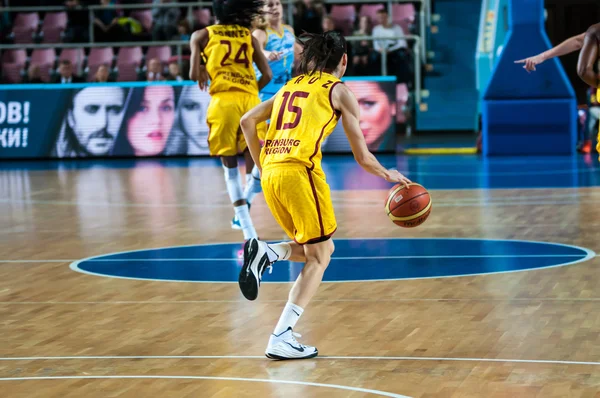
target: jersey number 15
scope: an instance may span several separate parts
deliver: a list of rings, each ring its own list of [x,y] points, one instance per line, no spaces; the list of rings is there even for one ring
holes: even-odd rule
[[[281,106],[279,109],[278,115],[276,123],[276,130],[283,130],[292,129],[298,126],[300,122],[302,115],[302,107],[294,105],[296,98],[306,98],[309,96],[309,92],[299,91],[290,92],[286,91],[282,94],[283,100]],[[286,107],[288,112],[296,114],[295,115],[294,121],[283,124],[283,118],[286,111]]]

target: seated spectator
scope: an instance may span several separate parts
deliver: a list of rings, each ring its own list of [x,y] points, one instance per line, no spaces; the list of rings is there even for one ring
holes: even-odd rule
[[[68,58],[60,61],[60,64],[58,70],[58,75],[54,77],[52,82],[55,83],[67,84],[70,83],[80,83],[85,81],[77,76],[73,74],[73,66]]]
[[[354,68],[354,74],[359,75],[368,75],[377,74],[378,71],[373,71],[372,69],[373,62],[370,62],[373,50],[372,42],[368,40],[363,40],[355,43],[353,46],[353,53],[352,61]],[[358,29],[354,31],[353,36],[371,36],[372,30],[370,17],[365,15],[360,17],[358,25]]]
[[[27,73],[28,74],[23,77],[22,83],[37,84],[44,83],[41,79],[41,73],[39,65],[30,65],[28,69]]]
[[[82,4],[81,0],[68,0],[64,3],[67,9],[68,24],[65,33],[65,41],[70,42],[75,42],[80,43],[89,42],[89,17],[88,10],[83,7],[87,4]]]
[[[166,77],[166,80],[173,81],[183,81],[183,79],[181,75],[179,65],[176,61],[173,61],[169,63],[168,68],[168,72],[169,72]]]
[[[407,42],[403,39],[389,39],[392,37],[403,37],[404,33],[402,29],[399,25],[391,24],[388,13],[386,9],[382,9],[377,12],[379,23],[373,29],[372,36],[382,38],[382,40],[374,40],[374,49],[381,54],[387,51],[387,65],[388,75],[397,75],[397,83],[407,83],[410,87],[412,84],[412,72],[410,71],[411,65],[407,48]]]
[[[110,74],[109,69],[107,65],[101,65],[97,70],[93,80],[94,82],[103,83],[108,82],[112,82],[116,81],[114,79],[110,77]]]
[[[180,17],[180,10],[176,7],[162,7],[160,8],[153,8],[152,12],[153,16],[152,39],[155,41],[167,41],[175,39],[178,33],[177,23]],[[173,3],[173,0],[154,0],[154,3],[160,3],[164,4]]]
[[[188,21],[184,19],[184,20],[179,21],[177,28],[179,36],[177,40],[184,41],[189,43],[191,36],[191,29]],[[182,49],[182,55],[191,55],[191,51],[189,45],[184,45]],[[177,54],[177,49],[176,47],[172,49],[172,54]]]
[[[301,0],[295,4],[294,19],[294,29],[298,37],[305,31],[309,33],[322,33],[322,22],[325,11],[323,5],[320,1],[313,2],[313,0]]]
[[[155,81],[164,81],[165,79],[162,73],[162,65],[159,59],[153,58],[148,61],[147,65],[147,69],[145,75],[140,78],[141,81],[146,81],[150,82]]]
[[[115,29],[117,14],[115,9],[104,9],[95,11],[94,28],[94,36],[96,42],[107,42],[116,41],[115,34],[116,34]],[[105,7],[111,4],[111,0],[101,0],[101,5]]]

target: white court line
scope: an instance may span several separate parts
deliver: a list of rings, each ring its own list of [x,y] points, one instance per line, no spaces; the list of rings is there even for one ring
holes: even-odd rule
[[[600,362],[553,360],[508,359],[492,358],[464,358],[442,357],[426,357],[394,356],[320,356],[313,358],[313,360],[359,360],[390,361],[419,361],[460,362],[477,362],[510,363],[543,364],[572,365],[600,366]],[[252,356],[230,355],[219,356],[215,355],[209,356],[197,356],[168,355],[164,356],[56,356],[34,357],[0,357],[0,361],[35,361],[58,360],[121,360],[184,359],[196,360],[215,359],[259,359],[267,361],[266,356]]]
[[[373,256],[339,257],[332,257],[330,261],[339,260],[382,260],[405,259],[433,259],[456,258],[549,258],[573,258],[586,257],[583,253],[581,254],[569,254],[561,255],[557,254],[523,255],[513,254],[515,255],[434,255],[412,256]],[[230,258],[136,258],[106,259],[97,258],[84,261],[86,262],[201,262],[224,261],[236,261],[242,259],[235,257]],[[52,262],[61,263],[79,261],[75,259],[34,260],[6,260],[0,259],[0,263],[37,263]]]
[[[270,379],[244,378],[230,377],[202,376],[176,376],[154,375],[125,375],[119,376],[115,375],[81,376],[54,376],[32,377],[16,377],[0,378],[0,381],[22,381],[45,380],[69,380],[92,379],[163,379],[186,380],[209,380],[228,381],[251,382],[279,384],[285,384],[328,388],[358,392],[381,396],[396,398],[411,398],[406,396],[398,394],[377,390],[355,387],[332,384],[317,383],[311,382]]]

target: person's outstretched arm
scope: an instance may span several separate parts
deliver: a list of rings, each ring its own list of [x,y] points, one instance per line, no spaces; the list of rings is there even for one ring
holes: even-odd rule
[[[528,72],[536,70],[536,66],[550,59],[568,54],[579,50],[582,48],[584,39],[586,33],[583,33],[569,38],[551,49],[537,55],[524,59],[515,61],[515,63],[524,63],[523,68],[527,70]]]

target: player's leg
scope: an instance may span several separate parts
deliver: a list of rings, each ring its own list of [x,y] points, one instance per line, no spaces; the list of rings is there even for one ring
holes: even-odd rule
[[[235,217],[239,220],[240,228],[242,229],[245,240],[258,237],[250,217],[248,205],[244,197],[241,178],[238,167],[237,156],[223,156],[221,158],[223,165],[227,190],[231,201],[234,207]]]
[[[293,329],[320,285],[325,271],[330,262],[334,247],[333,241],[330,239],[317,243],[304,245],[304,250],[306,261],[304,268],[298,277],[289,295],[288,301],[270,338],[265,353],[267,357],[274,359],[296,359],[311,358],[319,354],[315,347],[299,344],[294,336]]]
[[[255,195],[261,191],[260,182],[260,174],[258,169],[255,165],[251,155],[247,147],[243,154],[245,161],[245,167],[246,171],[245,180],[245,185],[243,195],[248,205],[248,209],[250,210],[253,199]],[[231,222],[232,229],[241,229],[240,221],[237,216],[234,216]]]

